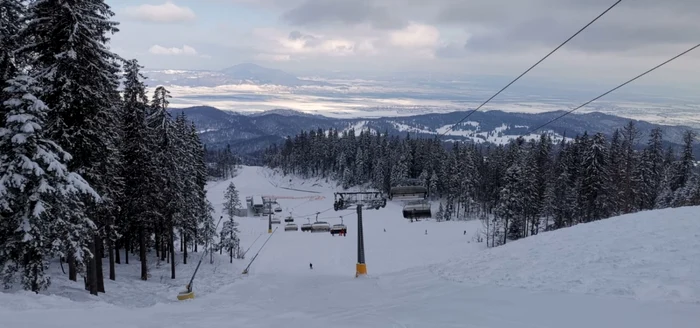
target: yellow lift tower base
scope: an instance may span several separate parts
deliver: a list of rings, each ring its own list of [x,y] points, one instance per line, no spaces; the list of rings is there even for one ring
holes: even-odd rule
[[[182,291],[177,295],[177,299],[181,301],[189,299],[194,299],[195,296],[193,290],[190,289],[188,285],[186,291]]]
[[[357,263],[356,266],[356,277],[363,276],[367,275],[367,271],[366,264],[364,263]]]

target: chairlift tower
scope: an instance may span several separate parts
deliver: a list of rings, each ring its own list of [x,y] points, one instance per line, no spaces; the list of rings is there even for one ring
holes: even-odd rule
[[[363,206],[376,209],[382,208],[386,206],[386,199],[381,192],[336,192],[335,195],[334,211],[349,209],[352,205],[356,205],[358,225],[357,229],[358,231],[358,258],[356,266],[356,277],[367,275],[367,270],[365,261],[364,242],[363,231],[362,210]]]
[[[263,213],[268,210],[268,233],[272,233],[273,232],[272,227],[272,218],[273,210],[272,206],[273,204],[276,200],[272,198],[268,197],[263,197]]]

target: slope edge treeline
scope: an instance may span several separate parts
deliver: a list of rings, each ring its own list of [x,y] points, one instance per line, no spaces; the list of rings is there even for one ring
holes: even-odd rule
[[[182,115],[173,120],[168,112],[168,90],[158,87],[149,103],[145,88],[137,60],[126,61],[108,49],[109,36],[117,32],[118,23],[110,20],[114,13],[103,0],[61,1],[41,0],[1,0],[0,8],[0,152],[0,275],[6,288],[11,288],[19,279],[24,289],[38,292],[50,286],[51,277],[47,269],[50,261],[67,262],[69,279],[75,281],[80,274],[91,294],[104,293],[103,257],[109,260],[109,279],[115,280],[115,264],[129,263],[128,253],[138,251],[141,264],[141,279],[148,279],[147,253],[154,249],[159,259],[170,262],[175,278],[174,241],[179,238],[186,251],[187,243],[202,244],[214,237],[212,210],[205,197],[206,169],[203,146],[193,126]],[[119,92],[122,69],[124,90]]]
[[[700,204],[700,181],[693,157],[694,132],[686,131],[683,149],[678,156],[671,147],[664,148],[661,128],[653,129],[641,151],[637,144],[643,141],[633,121],[607,139],[601,132],[591,136],[585,133],[568,142],[553,143],[546,133],[537,140],[527,141],[521,138],[507,145],[491,146],[457,143],[442,143],[436,138],[424,139],[402,138],[363,131],[356,135],[354,129],[346,132],[316,130],[304,131],[292,138],[287,138],[281,146],[273,145],[264,154],[266,166],[282,169],[285,174],[295,174],[305,177],[326,177],[338,180],[342,187],[369,186],[385,192],[411,178],[417,178],[429,191],[431,199],[440,200],[437,220],[480,218],[484,221],[489,245],[498,245],[546,230],[551,230],[647,209]]]

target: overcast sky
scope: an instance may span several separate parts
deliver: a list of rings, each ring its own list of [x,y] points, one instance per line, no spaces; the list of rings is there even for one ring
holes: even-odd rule
[[[265,66],[295,71],[337,70],[455,72],[460,73],[517,75],[613,3],[613,0],[170,0],[107,0],[115,12],[121,31],[112,38],[112,49],[127,58],[137,58],[148,68],[201,69],[219,69],[243,62],[254,62]],[[536,69],[532,76],[617,79],[631,77],[700,42],[700,0],[622,0],[624,1]],[[669,66],[653,76],[653,81],[673,84],[689,83],[700,89],[700,49]]]

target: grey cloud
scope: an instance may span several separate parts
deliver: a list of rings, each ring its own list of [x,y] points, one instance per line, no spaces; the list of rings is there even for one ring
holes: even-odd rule
[[[291,0],[285,5],[278,3],[284,11],[282,19],[293,26],[335,26],[369,24],[378,29],[391,29],[405,27],[408,21],[424,22],[440,26],[463,28],[473,35],[467,48],[470,51],[509,51],[538,46],[553,46],[561,42],[612,4],[614,0],[383,0],[307,0],[300,2]],[[605,51],[610,52],[627,51],[642,47],[697,42],[700,31],[700,0],[674,0],[670,1],[648,0],[627,1],[621,3],[566,46],[572,49],[593,52]]]
[[[304,42],[304,46],[307,47],[315,47],[321,44],[322,40],[312,35],[306,34],[304,34],[299,31],[291,31],[288,37],[289,40],[297,41],[295,40],[303,40]]]
[[[452,59],[457,58],[462,58],[464,57],[469,53],[465,50],[465,46],[457,43],[451,43],[446,45],[445,45],[436,49],[435,54],[438,58]]]
[[[302,38],[304,36],[298,31],[291,31],[288,37],[291,40],[298,40]]]
[[[286,11],[282,16],[283,20],[292,25],[299,26],[324,25],[335,24],[355,25],[367,23],[376,28],[383,29],[399,28],[405,26],[408,22],[393,13],[388,7],[377,3],[379,1],[361,0],[346,1],[344,0],[308,0],[302,4]]]
[[[480,30],[468,43],[467,49],[471,51],[509,51],[538,46],[553,46],[563,41],[612,4],[610,0],[577,1],[573,0],[541,0],[513,2],[513,6],[496,8],[506,0],[474,1],[453,3],[442,8],[434,18],[433,23],[459,25]],[[697,43],[700,32],[700,1],[692,0],[658,1],[646,0],[624,1],[589,27],[568,44],[567,48],[591,52],[611,52],[628,51],[643,47],[690,43]]]

